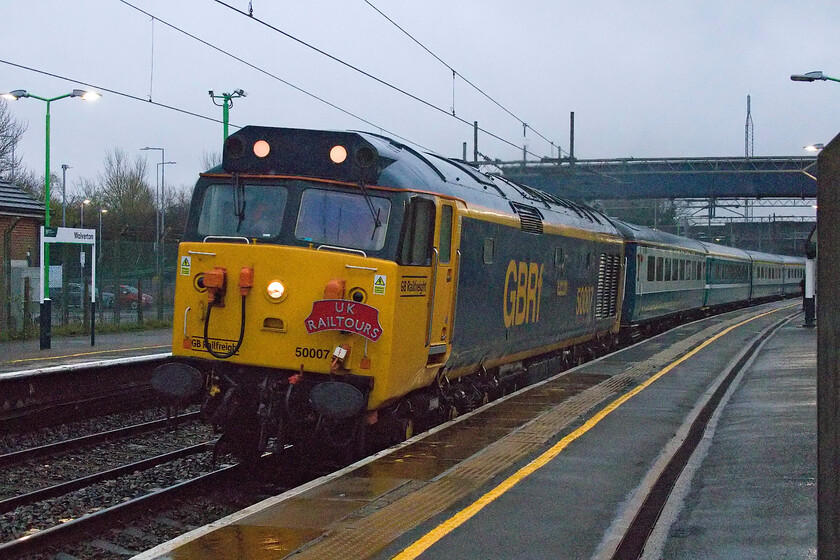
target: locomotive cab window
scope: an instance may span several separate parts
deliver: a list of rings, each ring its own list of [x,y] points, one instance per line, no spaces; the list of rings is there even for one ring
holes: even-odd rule
[[[242,190],[244,197],[236,196],[235,187],[229,184],[210,185],[204,193],[200,215],[196,231],[201,237],[215,236],[246,237],[250,238],[269,239],[277,237],[281,231],[282,221],[288,195],[287,188],[274,185],[245,185]]]
[[[398,254],[398,263],[402,265],[415,266],[429,266],[431,262],[431,251],[433,240],[435,213],[435,206],[433,201],[415,196],[407,206],[403,223]]]
[[[302,193],[295,235],[300,240],[355,249],[376,251],[383,248],[390,215],[391,204],[388,199],[367,195],[311,188]]]
[[[495,243],[493,238],[484,238],[483,257],[483,264],[492,264],[494,259],[494,247]]]
[[[554,264],[555,268],[562,268],[565,264],[565,258],[563,248],[555,248],[554,259]]]
[[[441,263],[449,263],[451,256],[452,222],[453,214],[453,210],[452,206],[446,205],[442,205],[441,210],[441,217],[439,241],[439,259]]]

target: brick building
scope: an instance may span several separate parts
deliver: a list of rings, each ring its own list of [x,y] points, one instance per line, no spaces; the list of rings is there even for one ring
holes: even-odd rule
[[[38,297],[38,267],[40,263],[39,240],[39,229],[44,220],[44,204],[35,199],[21,188],[11,183],[0,180],[0,303],[0,331],[15,329],[20,323],[24,308],[23,304],[25,279],[29,277],[30,293],[30,301],[36,301]]]

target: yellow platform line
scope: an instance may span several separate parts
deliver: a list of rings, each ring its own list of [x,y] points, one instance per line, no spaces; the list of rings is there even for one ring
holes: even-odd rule
[[[649,379],[615,400],[597,413],[580,427],[566,436],[553,446],[474,502],[439,525],[394,557],[394,560],[413,560],[445,536],[474,516],[485,507],[504,494],[514,486],[550,462],[571,443],[583,435],[623,404],[680,364],[695,355],[703,349],[735,329],[757,319],[785,309],[790,309],[791,305],[760,314],[729,327],[712,337],[650,377]]]
[[[169,348],[171,345],[156,345],[154,346],[150,346],[126,348],[120,348],[116,349],[87,352],[82,353],[40,357],[34,358],[25,358],[0,362],[0,364],[11,364],[27,362],[32,362],[68,358],[72,358],[90,356],[120,352]]]

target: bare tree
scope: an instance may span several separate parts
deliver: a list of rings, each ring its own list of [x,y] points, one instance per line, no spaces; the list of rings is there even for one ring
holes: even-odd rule
[[[213,168],[222,164],[222,155],[218,152],[203,151],[202,156],[202,170],[209,170]]]
[[[175,240],[181,241],[184,232],[189,210],[192,193],[190,189],[172,189],[168,198],[166,206],[166,232],[164,232],[164,239],[168,242]]]
[[[155,210],[153,190],[146,180],[146,163],[144,158],[137,156],[132,162],[124,150],[117,148],[106,153],[103,172],[93,181],[83,180],[83,193],[99,207],[108,209],[111,219],[119,219],[125,226],[122,231],[126,233],[133,234],[140,238],[151,240],[154,236]]]
[[[19,155],[15,153],[15,148],[26,130],[27,126],[13,118],[8,107],[8,102],[4,100],[0,102],[0,178],[4,178],[14,180],[16,175],[22,174],[21,163],[21,159]]]

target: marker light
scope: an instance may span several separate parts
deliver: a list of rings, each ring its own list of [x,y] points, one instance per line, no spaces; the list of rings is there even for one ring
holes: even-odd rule
[[[285,294],[286,290],[284,284],[281,282],[276,280],[271,282],[270,282],[267,288],[267,294],[270,299],[274,301],[279,301]]]
[[[339,164],[343,163],[347,157],[347,151],[345,147],[340,145],[335,145],[330,151],[330,158],[334,163]]]
[[[270,150],[270,146],[267,141],[263,140],[259,140],[253,145],[253,150],[256,156],[260,158],[264,158],[269,154]]]

